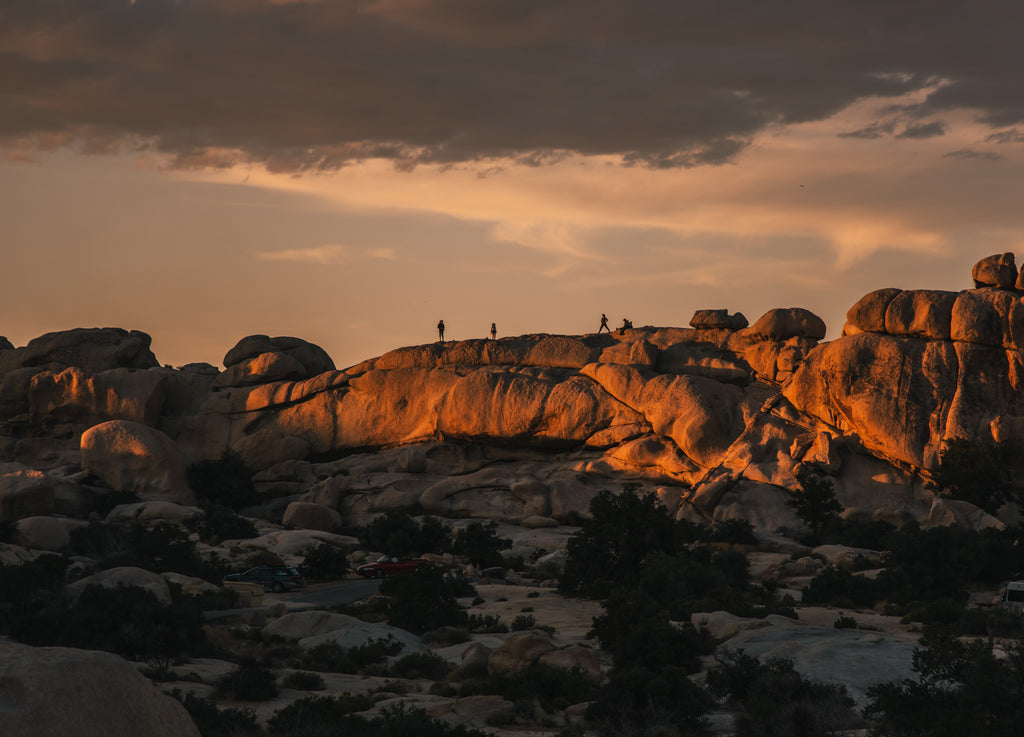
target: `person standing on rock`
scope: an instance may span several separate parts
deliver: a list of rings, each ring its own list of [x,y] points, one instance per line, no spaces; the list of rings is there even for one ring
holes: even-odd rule
[[[496,340],[496,324],[492,322],[490,328],[490,336],[491,340]]]
[[[602,312],[598,334],[600,334],[602,330],[607,330],[610,335],[611,331],[608,325],[608,319],[606,315]]]
[[[439,337],[439,341],[443,343],[444,341],[444,337],[445,325],[443,319],[438,322],[437,326]]]

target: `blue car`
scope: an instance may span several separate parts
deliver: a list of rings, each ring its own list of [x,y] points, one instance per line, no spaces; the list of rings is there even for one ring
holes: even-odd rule
[[[278,566],[264,565],[254,567],[243,573],[226,575],[223,580],[227,582],[232,581],[239,582],[262,583],[265,589],[277,593],[287,590],[304,587],[304,579],[294,567],[288,566]]]

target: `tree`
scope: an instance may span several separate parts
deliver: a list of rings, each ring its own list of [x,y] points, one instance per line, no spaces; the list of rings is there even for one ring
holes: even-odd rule
[[[1004,469],[1004,460],[1008,454],[1005,446],[980,443],[965,439],[952,439],[944,442],[940,455],[940,463],[928,487],[938,491],[940,496],[967,501],[992,514],[996,514],[1001,506],[1009,499],[1009,487],[1007,473]]]
[[[868,690],[869,703],[864,715],[875,722],[874,734],[884,737],[915,737],[922,734],[931,737],[956,737],[969,734],[982,734],[988,737],[1015,737],[1020,734],[1024,716],[1024,647],[1019,643],[1012,647],[1006,657],[996,657],[990,641],[962,641],[947,630],[928,628],[921,638],[922,648],[915,649],[913,662],[917,680],[905,679],[901,682],[878,684]]]
[[[236,510],[259,503],[259,497],[252,479],[252,472],[239,454],[225,450],[220,459],[199,461],[187,468],[187,481],[190,488],[196,493],[201,505],[219,504]]]
[[[496,533],[498,525],[494,520],[487,523],[474,522],[457,532],[451,544],[451,552],[465,557],[473,564],[481,567],[500,566],[504,562],[500,551],[511,547],[511,540],[498,537]]]
[[[437,569],[431,566],[420,566],[415,572],[385,579],[380,588],[381,594],[389,596],[388,617],[389,624],[419,634],[446,626],[464,626],[468,618],[456,600],[458,582],[444,575]]]
[[[805,467],[800,467],[795,475],[801,489],[792,493],[786,505],[794,509],[797,515],[811,529],[816,538],[830,524],[838,521],[843,508],[836,497],[833,485],[829,479],[819,476]]]

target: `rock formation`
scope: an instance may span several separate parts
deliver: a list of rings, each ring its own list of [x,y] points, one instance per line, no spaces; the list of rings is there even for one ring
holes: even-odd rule
[[[187,464],[237,452],[252,471],[263,502],[251,512],[289,525],[330,531],[340,524],[360,524],[390,509],[418,509],[438,515],[495,519],[537,527],[583,513],[598,490],[632,487],[657,494],[677,516],[706,521],[745,518],[767,532],[800,524],[785,504],[803,464],[830,475],[848,516],[934,522],[933,495],[924,486],[946,439],[967,438],[1024,446],[1024,395],[1021,391],[1024,303],[1012,253],[985,258],[971,271],[975,288],[957,292],[879,288],[850,307],[842,337],[824,344],[825,324],[803,308],[771,309],[748,327],[746,317],[723,310],[698,310],[688,328],[640,327],[603,335],[535,335],[403,347],[340,372],[322,349],[297,338],[248,336],[226,353],[223,372],[203,363],[175,369],[158,365],[144,333],[109,328],[52,333],[18,349],[0,342],[0,521],[59,514],[82,519],[105,492],[133,491],[145,502],[194,503],[184,475]]]

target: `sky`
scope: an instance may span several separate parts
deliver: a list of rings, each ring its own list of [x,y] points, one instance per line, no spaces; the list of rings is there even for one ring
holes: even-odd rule
[[[824,318],[831,338],[839,337],[848,307],[877,287],[969,289],[971,265],[988,254],[1024,251],[1024,45],[1019,41],[1024,9],[1018,2],[741,0],[0,0],[0,331],[17,347],[44,333],[78,327],[115,326],[147,332],[161,364],[213,363],[246,335],[296,336],[321,345],[342,369],[400,346],[433,342],[441,318],[449,339],[485,338],[493,321],[500,335],[595,332],[603,312],[613,324],[686,326],[696,309],[725,308],[754,320],[773,307],[804,307]]]

